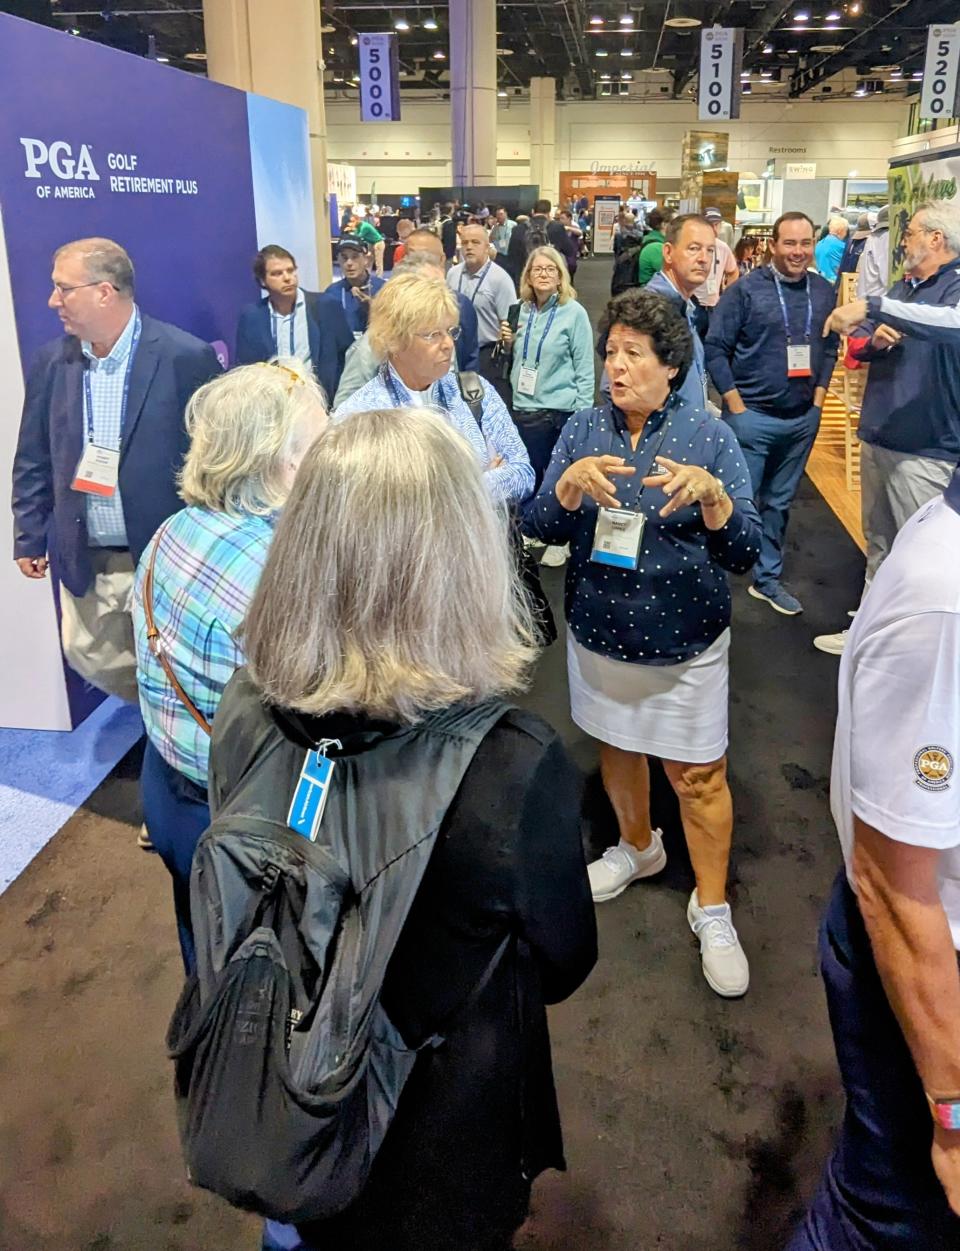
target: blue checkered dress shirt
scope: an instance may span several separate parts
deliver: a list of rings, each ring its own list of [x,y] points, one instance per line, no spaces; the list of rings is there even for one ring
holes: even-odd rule
[[[130,320],[109,354],[102,358],[96,356],[89,341],[81,341],[82,351],[87,360],[93,409],[93,443],[97,446],[119,451],[121,445],[123,390],[138,310],[135,305]],[[86,520],[90,546],[127,547],[128,543],[119,485],[111,496],[86,495]],[[84,444],[88,443],[90,424],[87,409],[87,394],[83,387],[83,424]]]
[[[153,584],[153,614],[165,654],[182,688],[210,723],[227,682],[245,658],[235,636],[254,593],[272,541],[274,518],[246,514],[234,516],[197,507],[184,508],[161,527]],[[133,613],[141,712],[149,738],[169,764],[202,786],[207,786],[209,738],[195,722],[178,697],[148,645],[142,595],[144,578],[157,537],[146,548],[137,570]]]

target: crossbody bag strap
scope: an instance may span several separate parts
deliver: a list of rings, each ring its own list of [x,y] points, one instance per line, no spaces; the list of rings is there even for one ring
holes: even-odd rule
[[[143,594],[143,604],[147,630],[147,641],[151,652],[160,664],[177,697],[200,728],[210,737],[211,731],[210,724],[186,693],[176,676],[165,654],[158,629],[153,616],[153,589],[154,571],[157,554],[164,529],[156,536],[145,576]]]

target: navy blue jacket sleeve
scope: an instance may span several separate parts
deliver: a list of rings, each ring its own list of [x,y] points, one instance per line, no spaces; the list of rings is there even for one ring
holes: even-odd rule
[[[253,363],[267,359],[263,353],[260,337],[257,333],[257,321],[260,310],[254,305],[244,308],[241,312],[237,327],[235,363],[240,365]]]
[[[468,298],[458,293],[458,300],[460,308],[460,322],[461,334],[457,344],[457,360],[460,371],[479,371],[478,323],[476,311]]]
[[[724,527],[716,531],[707,531],[707,544],[712,558],[722,568],[732,573],[741,574],[752,568],[759,556],[761,536],[761,525],[754,501],[750,477],[743,453],[733,431],[727,428],[716,439],[712,472],[723,484],[733,503],[733,513]]]
[[[893,300],[889,297],[871,297],[868,302],[868,314],[872,319],[880,321],[903,333],[913,337],[954,346],[960,345],[960,305],[923,305]]]
[[[740,281],[727,288],[721,297],[711,316],[710,327],[705,344],[705,362],[711,379],[722,396],[737,387],[732,370],[733,357],[743,322],[745,307]]]
[[[53,472],[50,453],[49,420],[50,395],[53,372],[48,352],[43,352],[34,361],[28,374],[19,436],[13,466],[14,559],[39,557],[47,554],[47,531],[53,508]]]

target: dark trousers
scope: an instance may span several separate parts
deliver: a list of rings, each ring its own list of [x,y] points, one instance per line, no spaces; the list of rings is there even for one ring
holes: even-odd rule
[[[807,412],[792,418],[773,416],[750,409],[741,414],[724,413],[724,418],[736,434],[749,469],[755,502],[760,516],[762,531],[760,555],[753,573],[755,586],[767,593],[779,582],[783,568],[783,544],[791,507],[820,424],[820,409],[810,408]]]
[[[539,489],[561,430],[571,413],[552,410],[524,410],[515,408],[513,412],[514,422],[517,427],[535,473],[535,482],[534,493]]]
[[[141,774],[141,786],[144,821],[153,844],[173,878],[174,905],[181,951],[186,972],[189,976],[195,968],[195,951],[191,926],[189,886],[193,855],[200,837],[210,822],[206,789],[172,767],[148,738],[146,745]]]
[[[884,991],[854,894],[842,873],[837,877],[820,932],[820,961],[839,1067],[847,1103],[839,1138],[805,1220],[791,1242],[787,1251],[955,1251],[960,1245],[960,1220],[950,1209],[931,1165],[932,1122],[920,1078]]]

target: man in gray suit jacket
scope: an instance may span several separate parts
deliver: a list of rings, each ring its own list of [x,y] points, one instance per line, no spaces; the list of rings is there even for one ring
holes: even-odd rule
[[[52,558],[59,579],[63,652],[72,668],[98,689],[137,702],[130,603],[135,565],[159,524],[181,507],[176,479],[189,441],[184,422],[184,407],[195,390],[220,371],[213,348],[182,330],[143,314],[135,302],[133,265],[124,249],[110,239],[88,238],[65,244],[54,254],[50,306],[58,313],[67,335],[41,347],[29,372],[13,473],[14,559],[25,577],[42,579]]]

